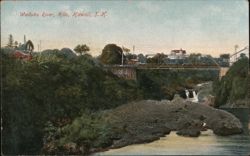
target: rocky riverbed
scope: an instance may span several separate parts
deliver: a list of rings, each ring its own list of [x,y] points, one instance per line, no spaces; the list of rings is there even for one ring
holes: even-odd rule
[[[234,116],[226,111],[215,109],[206,105],[198,103],[192,103],[177,96],[171,101],[165,100],[159,101],[149,100],[145,100],[131,103],[123,105],[104,114],[104,118],[112,127],[115,132],[111,137],[113,141],[111,148],[117,148],[133,144],[149,142],[156,140],[172,131],[177,131],[177,134],[180,135],[192,137],[199,137],[201,130],[211,129],[214,134],[223,136],[237,134],[242,133],[242,125],[240,121]]]

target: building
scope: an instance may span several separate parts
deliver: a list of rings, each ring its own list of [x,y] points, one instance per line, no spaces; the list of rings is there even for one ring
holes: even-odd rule
[[[31,40],[28,40],[26,43],[26,37],[24,34],[24,44],[19,43],[19,46],[15,48],[14,55],[15,58],[25,60],[31,60],[32,58],[31,52],[33,51],[34,47],[34,46]]]
[[[32,59],[32,55],[30,54],[28,54],[18,50],[17,49],[14,53],[14,57],[17,59],[27,60],[31,60]]]
[[[167,64],[182,64],[187,63],[187,57],[188,57],[186,53],[186,50],[185,50],[179,49],[181,50],[172,50],[165,60],[164,62]]]
[[[186,50],[179,49],[181,50],[172,50],[170,54],[169,56],[168,54],[168,58],[171,59],[182,59],[186,58]]]

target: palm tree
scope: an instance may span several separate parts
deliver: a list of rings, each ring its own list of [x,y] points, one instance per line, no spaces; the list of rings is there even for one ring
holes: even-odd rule
[[[27,50],[31,52],[33,51],[34,47],[34,46],[31,40],[28,40],[25,46],[25,50]]]

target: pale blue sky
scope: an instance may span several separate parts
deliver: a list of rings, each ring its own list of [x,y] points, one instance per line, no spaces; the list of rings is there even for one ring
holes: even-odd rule
[[[27,39],[31,39],[37,47],[39,40],[42,40],[42,49],[68,47],[73,49],[78,44],[86,44],[90,46],[92,55],[98,55],[106,44],[111,43],[115,43],[120,46],[124,46],[132,50],[134,44],[136,53],[155,53],[160,52],[169,53],[171,49],[185,49],[189,52],[199,52],[217,56],[221,53],[233,52],[234,46],[237,43],[241,48],[248,46],[249,38],[249,24],[248,26],[249,13],[248,2],[245,0],[160,0],[153,1],[147,0],[133,0],[111,1],[113,0],[99,1],[94,0],[92,1],[6,1],[1,2],[1,45],[3,46],[7,44],[9,34],[13,35],[15,40],[22,42],[24,33]],[[36,12],[40,14],[44,11],[56,14],[60,11],[67,11],[71,16],[74,11],[85,12],[107,11],[107,17],[57,17],[21,17],[19,12]]]

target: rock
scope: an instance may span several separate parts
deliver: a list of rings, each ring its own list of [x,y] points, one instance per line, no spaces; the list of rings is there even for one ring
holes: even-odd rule
[[[219,115],[217,119],[210,119],[211,123],[208,124],[208,127],[212,127],[211,128],[215,134],[224,136],[229,135],[242,133],[243,131],[242,125],[240,121],[236,117],[229,113],[225,111],[221,110],[217,110]]]
[[[217,129],[216,128],[213,132],[218,135],[225,136],[229,135],[242,133],[244,131],[240,128],[234,127],[230,127],[224,126],[222,127],[221,127]]]
[[[186,123],[175,133],[178,135],[187,136],[194,137],[198,137],[200,134],[201,129],[202,131],[203,126],[203,122],[199,120],[193,120],[185,119],[187,120],[182,120],[182,122],[185,121],[184,123]],[[201,120],[203,119],[202,116],[198,119],[202,119]],[[187,121],[188,120],[190,121]]]
[[[183,129],[176,132],[177,135],[185,136],[194,137],[198,137],[200,134],[200,130],[198,129]]]
[[[103,115],[103,118],[111,124],[115,129],[119,130],[119,135],[114,136],[115,140],[112,146],[113,148],[120,147],[136,143],[142,143],[152,141],[158,139],[163,136],[169,134],[173,130],[178,130],[177,134],[185,136],[196,137],[200,135],[200,131],[208,128],[213,130],[214,133],[218,135],[228,135],[237,134],[242,132],[242,126],[240,122],[236,117],[229,113],[225,111],[215,109],[206,105],[201,105],[203,104],[189,102],[177,96],[175,100],[169,101],[163,101],[145,100],[131,103],[120,106],[110,111]]]
[[[214,107],[214,103],[215,97],[211,95],[207,95],[209,96],[205,97],[201,103],[202,104],[207,105],[213,107]]]

